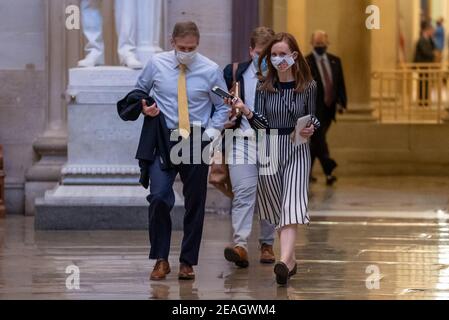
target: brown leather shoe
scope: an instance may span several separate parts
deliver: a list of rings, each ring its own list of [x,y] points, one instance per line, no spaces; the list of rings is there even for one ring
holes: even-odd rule
[[[155,265],[153,270],[150,276],[150,280],[155,280],[155,281],[159,280],[163,280],[167,277],[165,276],[171,272],[170,267],[168,261],[164,260],[158,260]]]
[[[195,279],[195,274],[192,266],[189,265],[184,263],[181,263],[178,275],[178,279],[181,280],[191,280]]]
[[[249,265],[247,250],[242,247],[238,246],[235,247],[229,247],[225,248],[224,253],[225,258],[227,261],[234,262],[238,267],[243,268],[247,268]]]
[[[271,264],[275,262],[275,257],[272,245],[264,244],[262,244],[261,249],[260,263],[267,264]]]

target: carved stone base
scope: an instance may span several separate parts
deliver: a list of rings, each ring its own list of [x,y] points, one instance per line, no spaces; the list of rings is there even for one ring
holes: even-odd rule
[[[34,205],[35,199],[43,196],[46,191],[52,188],[59,183],[61,172],[61,168],[67,160],[67,139],[64,137],[53,137],[44,135],[35,141],[33,146],[36,153],[40,156],[40,160],[31,167],[26,173],[25,192],[25,215],[35,215],[35,207]]]
[[[47,192],[44,197],[36,200],[36,208],[35,229],[40,230],[100,230],[104,229],[119,230],[148,230],[148,203],[145,199],[149,192],[140,186],[67,186],[61,185]],[[175,206],[171,213],[172,225],[173,230],[182,230],[184,211],[182,198],[175,192]]]
[[[442,119],[444,124],[449,124],[449,108],[446,108],[445,110],[446,112]]]
[[[347,121],[348,122],[373,122],[377,121],[375,117],[373,116],[373,112],[374,110],[368,105],[351,105],[349,106],[348,107],[348,111],[346,112],[342,115],[338,115],[338,120],[343,122]]]
[[[5,177],[3,161],[3,148],[1,144],[0,146],[0,218],[4,217],[6,212],[5,203],[5,192],[4,194],[5,186]]]

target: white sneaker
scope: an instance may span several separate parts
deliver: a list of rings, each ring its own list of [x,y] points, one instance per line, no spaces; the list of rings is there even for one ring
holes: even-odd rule
[[[141,69],[143,68],[143,64],[136,58],[134,54],[130,54],[121,58],[121,64],[128,67],[132,69]]]
[[[83,59],[78,62],[78,67],[84,68],[89,67],[93,67],[98,66],[104,64],[102,55],[101,54],[99,55],[94,53],[90,53]]]

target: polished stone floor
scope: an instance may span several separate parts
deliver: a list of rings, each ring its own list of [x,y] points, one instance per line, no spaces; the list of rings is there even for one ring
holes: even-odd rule
[[[449,166],[446,173],[440,177],[425,177],[411,176],[395,177],[391,176],[377,177],[341,177],[333,187],[325,187],[324,178],[318,176],[319,181],[311,185],[310,200],[310,206],[315,215],[326,216],[354,216],[398,218],[418,218],[429,219],[442,218],[445,211],[449,211]]]
[[[231,240],[230,217],[225,215],[207,215],[199,264],[196,268],[197,280],[189,282],[181,282],[176,279],[181,232],[174,232],[171,253],[172,272],[166,281],[154,282],[147,279],[153,263],[147,260],[148,238],[146,231],[79,231],[35,232],[32,217],[10,216],[0,221],[0,299],[298,299],[449,299],[449,220],[446,213],[449,201],[449,184],[442,179],[405,178],[399,181],[373,178],[367,180],[342,180],[333,188],[325,188],[320,181],[312,187],[312,206],[316,216],[309,227],[300,227],[296,249],[299,271],[287,287],[278,287],[275,282],[271,265],[259,265],[256,231],[252,237],[250,245],[250,267],[246,270],[238,269],[223,259],[223,249]],[[66,287],[66,267],[76,265],[80,272],[80,288],[71,290]],[[363,211],[384,214],[380,216],[358,216]],[[425,215],[407,217],[407,210]],[[329,214],[333,207],[336,211],[336,217]],[[401,211],[400,219],[395,215]],[[274,250],[279,253],[277,243]],[[391,217],[384,216],[390,211]]]

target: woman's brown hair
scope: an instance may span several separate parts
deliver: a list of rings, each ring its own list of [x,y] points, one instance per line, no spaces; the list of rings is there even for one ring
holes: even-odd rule
[[[292,53],[297,51],[298,55],[294,65],[291,68],[296,84],[295,92],[303,92],[313,80],[309,65],[305,59],[294,36],[289,33],[282,33],[275,34],[273,38],[261,54],[259,61],[259,72],[261,72],[261,67],[263,59],[266,59],[268,70],[266,76],[261,79],[263,83],[259,88],[259,90],[265,90],[273,92],[276,91],[275,86],[279,80],[278,78],[277,71],[271,62],[271,50],[274,45],[280,42],[285,42],[289,47]]]

